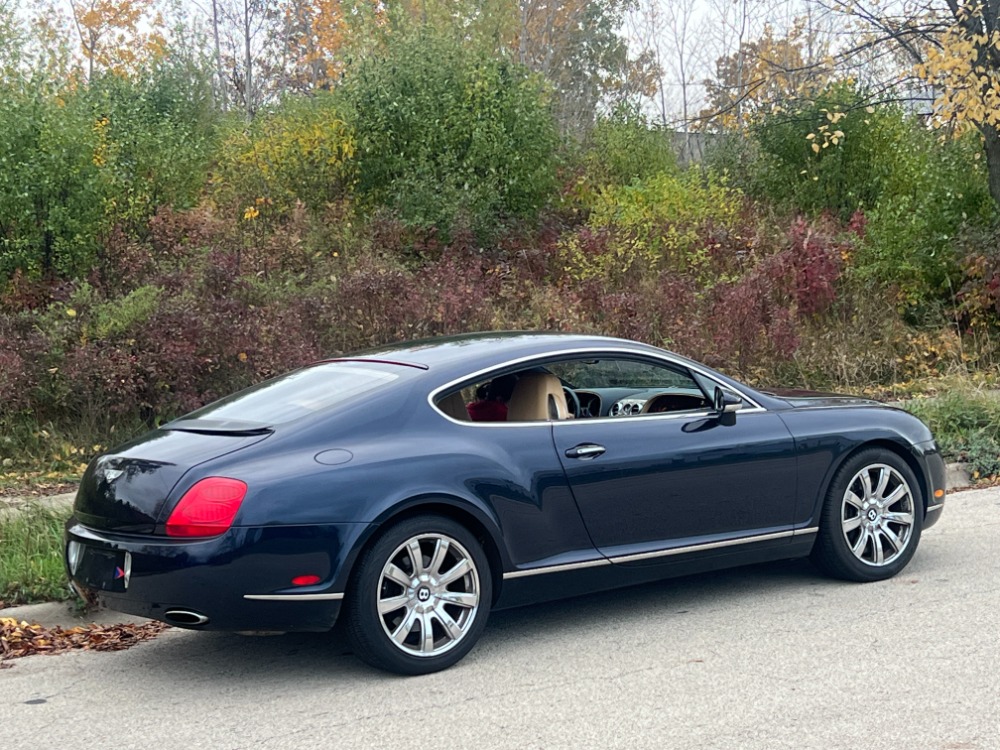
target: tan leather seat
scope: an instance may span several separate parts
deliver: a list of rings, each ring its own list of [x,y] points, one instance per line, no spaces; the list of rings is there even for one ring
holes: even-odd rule
[[[528,373],[520,376],[511,396],[508,406],[508,421],[535,421],[555,419],[564,420],[570,417],[565,394],[560,381],[556,376],[545,373]]]
[[[448,416],[454,419],[462,421],[468,421],[469,417],[464,400],[460,391],[456,392],[437,402],[438,408]]]

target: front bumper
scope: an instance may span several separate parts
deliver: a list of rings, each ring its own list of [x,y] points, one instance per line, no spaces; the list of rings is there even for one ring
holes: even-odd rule
[[[914,445],[913,450],[923,470],[924,476],[924,484],[927,490],[926,495],[926,507],[923,528],[927,528],[934,525],[941,517],[944,506],[946,490],[946,466],[936,442],[932,440]]]
[[[325,631],[333,627],[338,615],[354,554],[373,527],[368,524],[336,524],[317,526],[238,527],[211,539],[183,539],[119,534],[88,528],[72,517],[66,527],[66,548],[74,553],[64,557],[72,585],[114,610],[167,622],[182,627],[213,630]],[[320,576],[319,584],[293,587],[291,579],[302,575]],[[196,614],[206,619],[203,623],[175,615],[177,611]]]

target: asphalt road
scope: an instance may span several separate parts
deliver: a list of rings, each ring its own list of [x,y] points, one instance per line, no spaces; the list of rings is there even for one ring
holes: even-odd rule
[[[431,676],[403,679],[371,671],[327,635],[299,635],[259,638],[175,630],[123,653],[80,653],[16,660],[14,668],[0,671],[0,747],[46,750],[149,748],[400,748],[752,748],[890,748],[956,750],[1000,748],[1000,582],[997,577],[1000,525],[1000,490],[951,495],[942,522],[925,534],[915,560],[899,578],[879,584],[859,585],[825,580],[805,562],[778,563],[684,579],[495,615],[478,648],[454,669]]]

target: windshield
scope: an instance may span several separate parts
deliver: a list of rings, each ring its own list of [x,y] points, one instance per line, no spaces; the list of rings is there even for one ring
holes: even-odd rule
[[[207,420],[272,426],[293,421],[311,414],[353,401],[359,396],[373,392],[399,379],[407,367],[360,361],[341,361],[324,363],[303,368],[265,382],[213,403],[185,416],[183,420]]]

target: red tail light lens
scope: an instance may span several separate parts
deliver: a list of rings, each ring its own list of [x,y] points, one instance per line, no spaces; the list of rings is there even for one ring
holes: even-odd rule
[[[198,482],[186,492],[171,514],[166,523],[166,532],[168,536],[183,537],[196,537],[215,536],[223,533],[230,528],[247,491],[246,483],[235,479],[220,477],[209,477]]]

